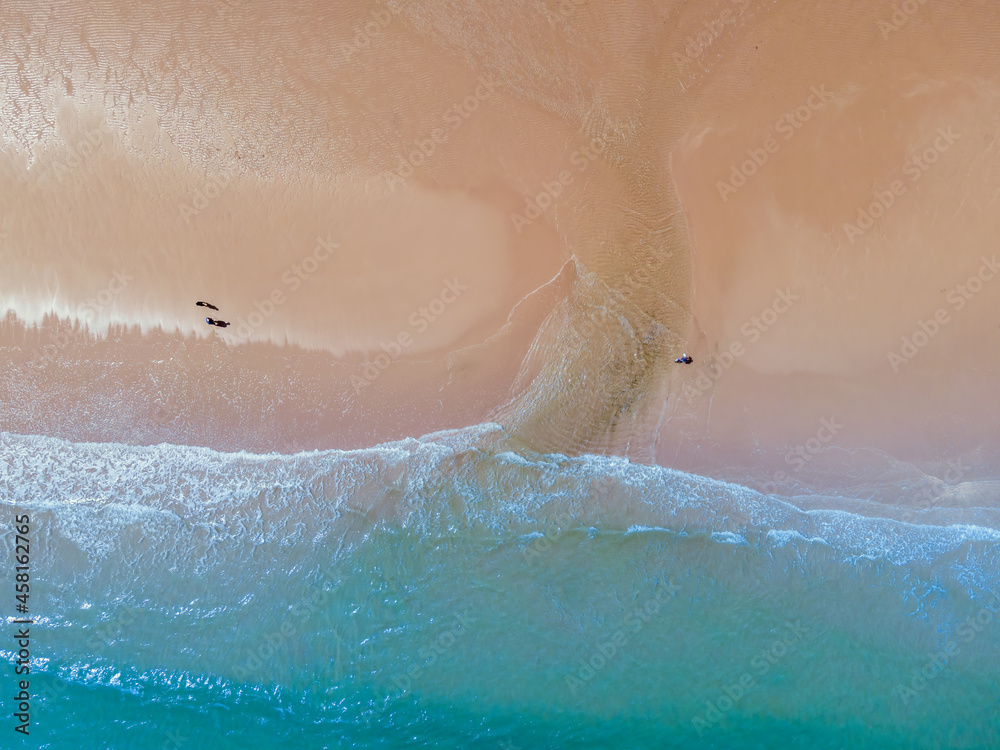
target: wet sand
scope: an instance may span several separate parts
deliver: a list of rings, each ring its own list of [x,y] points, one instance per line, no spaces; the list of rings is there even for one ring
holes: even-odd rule
[[[865,10],[812,6],[808,14],[774,12],[742,37],[702,88],[686,134],[670,153],[696,262],[694,310],[700,365],[688,380],[687,403],[703,412],[683,440],[670,428],[664,439],[694,466],[705,465],[696,445],[715,445],[734,462],[774,463],[773,472],[808,473],[801,457],[785,461],[784,449],[811,441],[859,449],[871,459],[883,454],[918,463],[962,455],[972,464],[997,466],[997,405],[988,393],[1000,372],[997,307],[1000,291],[996,210],[1000,192],[996,137],[1000,107],[995,69],[996,16],[984,6],[914,3],[915,12],[893,20],[893,7],[878,5]],[[840,424],[832,437],[823,420]],[[807,451],[805,463],[819,454]]]
[[[492,420],[507,426],[515,445],[567,453],[604,452],[720,475],[750,464],[789,483],[816,473],[815,445],[916,464],[932,472],[941,458],[963,456],[983,473],[997,466],[997,326],[998,74],[1000,12],[986,4],[913,3],[893,21],[894,4],[566,2],[477,9],[359,2],[278,9],[253,3],[75,6],[7,6],[0,66],[9,79],[3,105],[1,302],[16,314],[1,326],[0,430],[142,444],[169,442],[257,452],[354,447]],[[212,300],[232,327],[209,330],[195,299]],[[684,351],[695,356],[690,366],[673,364]]]

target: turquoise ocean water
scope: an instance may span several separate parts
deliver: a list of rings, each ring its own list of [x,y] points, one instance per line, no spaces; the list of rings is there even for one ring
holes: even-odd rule
[[[0,746],[60,748],[522,748],[1000,748],[1000,525],[995,511],[971,508],[919,513],[907,521],[886,505],[861,513],[856,498],[785,498],[663,468],[592,456],[526,455],[477,449],[478,438],[499,428],[488,426],[363,450],[258,456],[179,446],[136,447],[0,434],[0,489],[9,513],[29,513],[32,527],[32,734],[28,741],[14,734],[9,701]],[[2,688],[10,700],[15,656],[9,637],[0,651],[10,664]],[[13,557],[13,535],[4,529],[3,559]]]

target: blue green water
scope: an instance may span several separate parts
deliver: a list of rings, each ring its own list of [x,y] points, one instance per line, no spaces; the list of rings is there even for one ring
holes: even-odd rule
[[[790,500],[671,470],[597,457],[528,456],[479,450],[459,435],[436,441],[411,440],[364,451],[255,456],[168,445],[140,448],[1,434],[0,477],[4,505],[32,518],[33,705],[30,740],[0,726],[0,746],[63,748],[858,748],[1000,747],[1000,531],[988,511],[958,508],[935,526],[845,512],[830,498],[803,510]],[[13,554],[13,538],[4,534],[5,560]],[[6,694],[13,686],[13,666],[2,684]]]

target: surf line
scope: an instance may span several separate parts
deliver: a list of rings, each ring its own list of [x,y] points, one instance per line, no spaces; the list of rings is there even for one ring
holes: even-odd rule
[[[692,723],[699,737],[703,736],[706,730],[717,724],[728,711],[732,710],[757,683],[752,673],[748,670],[730,685],[725,685],[720,690],[722,694],[714,703],[710,700],[706,701],[706,710],[704,716],[694,717]],[[783,636],[761,651],[750,660],[750,667],[763,677],[809,632],[810,628],[801,624],[801,619],[794,622],[786,621],[786,631]]]

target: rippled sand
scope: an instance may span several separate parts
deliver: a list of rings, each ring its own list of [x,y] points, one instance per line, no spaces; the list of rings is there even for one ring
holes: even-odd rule
[[[262,452],[363,445],[491,420],[505,425],[516,444],[567,453],[609,452],[727,477],[752,464],[777,482],[839,480],[817,449],[843,447],[840,462],[868,466],[890,457],[941,475],[945,458],[984,468],[997,465],[998,293],[998,8],[988,3],[863,3],[717,2],[518,2],[484,6],[394,2],[274,5],[232,1],[213,3],[6,4],[2,10],[2,301],[13,312],[2,326],[1,430],[86,441],[169,442]],[[197,299],[213,301],[231,328],[207,328]]]

